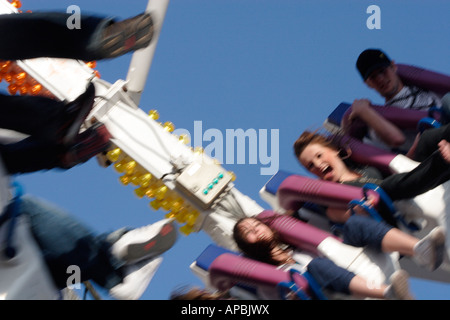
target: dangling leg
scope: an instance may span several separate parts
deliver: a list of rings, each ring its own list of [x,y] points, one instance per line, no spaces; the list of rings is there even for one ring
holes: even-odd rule
[[[450,141],[450,124],[446,124],[438,128],[434,128],[426,130],[421,134],[419,140],[418,140],[416,149],[414,153],[413,160],[420,162],[424,160],[429,156],[435,151],[438,150],[438,145],[440,141],[445,140]]]
[[[434,188],[449,180],[450,178],[450,164],[444,159],[439,150],[437,150],[424,160],[415,168],[409,172],[407,172],[391,175],[384,179],[380,186],[389,196],[392,201],[413,198]]]
[[[34,197],[27,195],[23,197],[21,205],[21,213],[29,216],[32,233],[41,249],[44,258],[54,279],[56,285],[60,288],[66,287],[69,274],[67,273],[68,267],[74,265],[80,267],[80,281],[90,280],[91,279],[102,286],[111,287],[118,284],[122,281],[122,272],[120,268],[123,263],[110,254],[110,250],[111,244],[105,240],[106,235],[97,236],[83,224],[75,219],[63,210],[52,204]]]
[[[85,92],[73,101],[69,103],[65,103],[48,98],[36,96],[14,96],[0,95],[0,127],[31,135],[40,140],[51,143],[69,145],[78,133],[83,122],[88,115],[94,104],[95,92],[94,84],[90,83]]]
[[[53,57],[75,59],[89,61],[112,58],[148,46],[153,37],[154,29],[152,16],[148,13],[138,15],[132,18],[117,22],[108,18],[90,15],[81,15],[79,28],[68,28],[73,18],[71,14],[55,12],[37,12],[35,13],[7,14],[0,16],[0,36],[2,43],[0,50],[0,59],[7,60],[19,60],[40,57]]]
[[[358,247],[362,247],[367,246],[379,252],[398,252],[403,255],[413,257],[418,264],[431,270],[438,268],[443,261],[445,250],[445,231],[440,227],[434,229],[425,237],[421,240],[383,222],[378,222],[368,217],[357,215],[353,215],[347,221],[344,226],[344,243]]]

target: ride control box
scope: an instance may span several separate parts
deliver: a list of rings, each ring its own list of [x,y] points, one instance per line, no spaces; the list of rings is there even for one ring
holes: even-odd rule
[[[231,175],[219,165],[211,161],[199,161],[197,160],[188,165],[179,176],[175,180],[176,185],[185,196],[194,204],[204,210],[211,208],[213,206],[214,202],[225,190],[232,179]]]

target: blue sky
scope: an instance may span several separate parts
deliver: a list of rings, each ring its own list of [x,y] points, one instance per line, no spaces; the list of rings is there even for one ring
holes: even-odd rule
[[[144,110],[158,109],[161,121],[172,121],[176,127],[194,132],[194,121],[201,121],[203,133],[213,128],[225,135],[227,129],[279,130],[279,138],[271,141],[272,151],[276,145],[280,151],[272,156],[274,165],[277,157],[279,169],[305,174],[293,155],[292,144],[303,130],[319,128],[329,113],[341,102],[351,102],[357,98],[369,98],[375,103],[382,103],[381,99],[364,85],[355,68],[355,61],[361,51],[370,47],[382,48],[396,62],[416,65],[450,75],[450,47],[447,42],[450,34],[450,22],[447,14],[450,10],[450,2],[442,0],[420,1],[399,1],[323,0],[313,1],[289,0],[171,0],[164,23],[140,107]],[[163,218],[164,212],[156,212],[149,208],[147,200],[137,199],[132,188],[121,185],[118,180],[119,176],[112,168],[100,168],[95,159],[65,172],[55,170],[25,175],[18,178],[24,185],[27,192],[49,199],[81,219],[96,232],[107,232],[124,226],[139,227]],[[211,241],[204,232],[187,236],[181,235],[174,247],[164,255],[164,262],[142,298],[147,299],[167,299],[172,289],[181,285],[202,283],[189,271],[189,265]],[[23,10],[65,10],[70,5],[78,5],[83,13],[93,13],[122,19],[133,16],[144,10],[147,0],[23,0]],[[265,167],[260,149],[256,149],[259,155],[255,164],[250,163],[248,155],[244,164],[236,164],[237,159],[226,161],[223,167],[236,173],[235,187],[265,207],[269,206],[260,199],[258,192],[271,176],[261,174],[261,167]],[[450,299],[450,285],[411,279],[412,289],[418,299]],[[97,68],[103,79],[112,83],[126,77],[131,54],[120,58],[98,63]],[[381,10],[381,29],[369,30],[365,24],[370,15],[365,12],[371,4],[377,4]],[[210,142],[202,134],[195,139],[206,148]],[[226,148],[221,152],[226,160]]]

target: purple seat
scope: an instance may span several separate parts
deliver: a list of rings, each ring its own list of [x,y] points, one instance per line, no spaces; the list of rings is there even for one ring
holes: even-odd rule
[[[333,182],[316,179],[298,175],[292,175],[285,179],[281,184],[278,190],[278,198],[281,206],[287,210],[298,210],[301,206],[303,202],[310,201],[320,205],[332,207],[339,209],[347,209],[350,201],[363,198],[362,188],[340,184]]]
[[[397,64],[398,69],[397,72],[401,79],[407,84],[416,86],[434,92],[442,97],[444,95],[448,92],[450,92],[450,76],[437,72],[429,70],[419,67],[410,65],[402,64]]]
[[[434,92],[441,97],[450,91],[450,76],[411,65],[401,64],[397,64],[398,68],[397,73],[405,84],[412,85]],[[401,109],[391,106],[380,106],[374,105],[373,108],[384,117],[402,129],[417,129],[419,121],[429,116],[428,111],[420,110]],[[327,119],[327,122],[339,127],[342,121],[346,121],[351,111],[351,104],[345,103],[341,103],[330,115]],[[355,119],[350,128],[349,134],[358,139],[362,139],[366,132],[366,127],[364,123]]]
[[[309,287],[307,279],[298,273],[292,277],[289,271],[277,269],[276,266],[260,262],[241,256],[229,253],[224,253],[215,259],[212,263],[209,269],[211,284],[220,290],[227,290],[237,284],[242,284],[251,286],[276,289],[281,283],[287,283],[294,281],[297,288],[309,295]]]
[[[256,261],[231,252],[227,252],[223,250],[219,250],[218,254],[209,265],[208,269],[210,277],[211,284],[220,290],[226,290],[238,284],[254,287],[276,288],[283,283],[294,283],[297,289],[301,290],[305,293],[310,296],[310,285],[307,278],[297,273],[292,274],[288,271],[279,269],[272,265]],[[340,239],[329,233],[289,216],[277,214],[270,210],[265,210],[256,217],[262,218],[270,227],[277,231],[280,236],[282,241],[295,247],[308,252],[314,255],[319,255],[318,246],[326,239],[331,237],[340,241]],[[207,253],[207,260],[211,259],[211,253]],[[198,262],[205,259],[199,257]],[[318,293],[316,288],[313,292]]]
[[[276,230],[283,242],[305,251],[317,255],[319,255],[318,247],[325,239],[331,237],[342,241],[330,233],[327,232],[293,217],[274,213],[274,211],[266,210],[258,215],[258,218],[268,218],[264,220],[272,228]]]
[[[355,162],[361,164],[372,166],[388,174],[392,173],[390,169],[389,170],[389,165],[391,162],[397,155],[391,152],[375,146],[368,144],[362,142],[362,141],[352,137],[348,135],[334,135],[333,140],[339,147],[344,148],[348,148],[351,150],[350,159]]]

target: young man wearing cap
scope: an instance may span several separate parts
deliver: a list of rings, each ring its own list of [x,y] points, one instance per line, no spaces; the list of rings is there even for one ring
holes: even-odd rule
[[[385,105],[398,107],[405,109],[426,110],[432,106],[440,107],[442,104],[440,98],[432,92],[428,91],[412,86],[405,85],[397,73],[397,67],[394,61],[389,58],[384,52],[378,49],[367,49],[362,52],[357,59],[356,66],[364,81],[369,87],[377,91],[385,100]],[[366,99],[356,99],[351,106],[352,110],[348,120],[352,121],[357,117],[366,124],[369,129],[368,136],[371,143],[379,147],[412,155],[417,136],[417,132],[402,131],[395,125],[383,117],[370,107],[370,101]],[[349,123],[341,123],[345,128]]]

